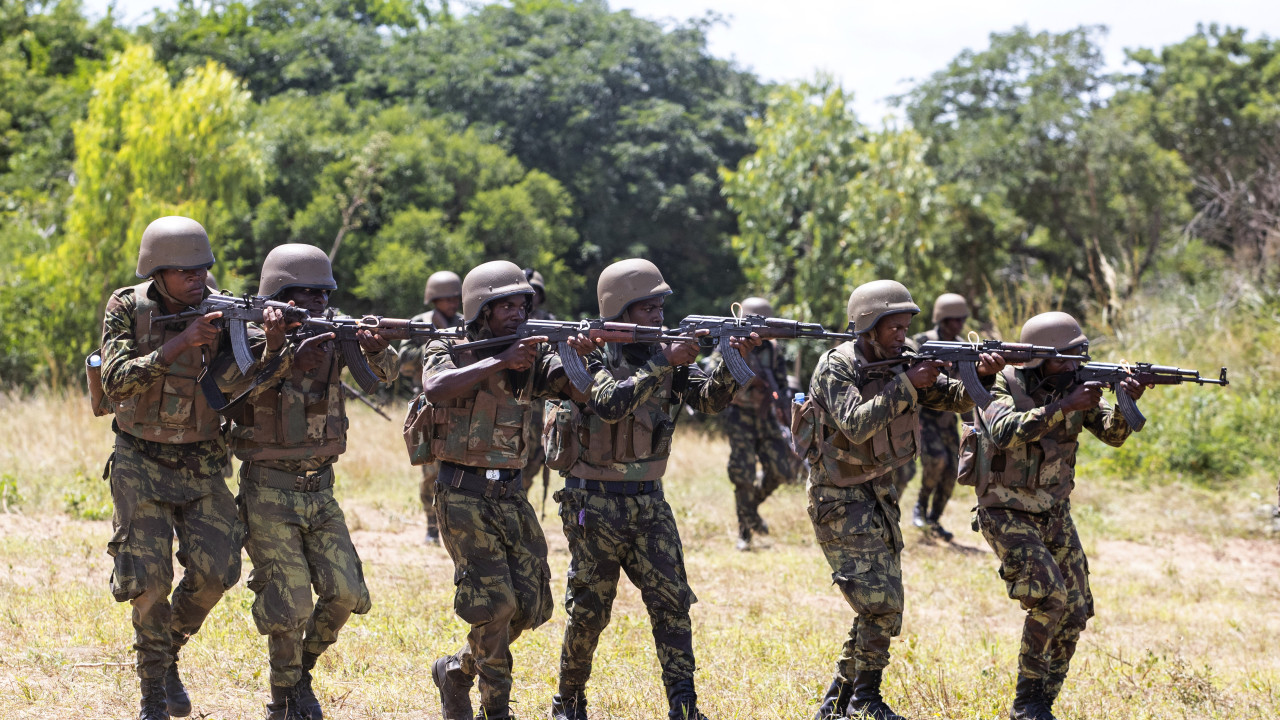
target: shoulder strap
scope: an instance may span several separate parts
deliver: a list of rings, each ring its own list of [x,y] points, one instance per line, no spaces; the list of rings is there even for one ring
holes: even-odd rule
[[[1035,408],[1035,403],[1026,390],[1026,386],[1019,374],[1017,368],[1006,366],[1002,372],[1006,380],[1010,393],[1013,398],[1015,407],[1018,411],[1025,412]]]

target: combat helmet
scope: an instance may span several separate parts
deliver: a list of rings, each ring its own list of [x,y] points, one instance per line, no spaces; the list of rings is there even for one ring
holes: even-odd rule
[[[337,286],[332,274],[332,267],[328,257],[319,247],[301,243],[290,243],[275,247],[268,254],[263,264],[258,295],[264,297],[273,297],[287,288],[311,288],[331,291],[336,290]]]
[[[540,303],[545,302],[546,298],[545,284],[543,276],[537,271],[532,268],[526,267],[523,271],[529,283],[537,295]]]
[[[1076,348],[1088,342],[1087,338],[1077,320],[1066,312],[1052,311],[1039,314],[1026,321],[1021,329],[1020,342],[1025,343],[1052,347],[1060,351]],[[1031,369],[1039,366],[1043,361],[1038,359],[1024,363],[1023,368]]]
[[[955,293],[944,293],[937,298],[934,304],[932,322],[937,324],[944,320],[954,318],[967,318],[970,314],[970,309],[964,297]]]
[[[773,317],[773,308],[768,300],[760,297],[753,296],[744,299],[741,303],[743,313],[749,315],[758,315],[766,317]]]
[[[440,298],[456,297],[462,295],[462,285],[461,280],[457,274],[450,271],[439,271],[430,275],[426,283],[424,295],[424,304],[429,304]]]
[[[483,307],[492,300],[519,294],[533,295],[534,291],[519,266],[509,261],[499,260],[486,262],[472,269],[463,280],[461,289],[464,321],[468,326],[478,318]]]
[[[671,288],[665,281],[659,269],[651,261],[641,258],[633,258],[613,263],[603,270],[598,280],[597,293],[601,318],[608,320],[614,320],[623,314],[629,305],[640,300],[673,294]]]
[[[920,310],[913,300],[909,290],[899,282],[891,280],[876,280],[862,285],[854,289],[849,298],[847,309],[849,324],[855,334],[863,334],[872,329],[883,316],[906,312],[917,315]]]
[[[160,269],[175,269],[188,270],[211,267],[215,262],[207,233],[200,223],[190,218],[179,216],[165,216],[152,221],[143,232],[140,245],[136,275],[140,278],[149,278]]]

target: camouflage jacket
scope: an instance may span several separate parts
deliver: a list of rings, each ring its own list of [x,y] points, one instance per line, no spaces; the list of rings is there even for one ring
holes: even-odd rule
[[[1096,408],[1085,411],[1064,412],[1056,402],[1058,395],[1036,387],[1041,381],[1040,371],[1008,368],[998,376],[992,392],[995,399],[982,414],[995,447],[1008,452],[1003,475],[1010,477],[1027,476],[1000,484],[991,483],[978,497],[979,506],[1015,509],[1030,512],[1044,512],[1068,498],[1074,486],[1076,452],[1079,434],[1086,428],[1104,443],[1119,448],[1132,432],[1122,415],[1103,400]],[[1027,397],[1034,407],[1023,411],[1017,407],[1017,396]],[[1011,387],[1011,378],[1021,387]]]
[[[346,426],[345,401],[339,380],[344,366],[343,357],[333,341],[324,343],[328,356],[316,369],[303,373],[293,365],[297,345],[290,339],[281,348],[282,361],[270,378],[249,390],[263,361],[243,375],[229,357],[221,358],[216,366],[219,389],[233,398],[249,389],[246,405],[232,424],[233,451],[238,458],[293,474],[311,472],[333,464],[345,448]],[[374,374],[382,382],[394,379],[399,356],[393,347],[374,353],[363,351]],[[256,353],[265,351],[265,336],[255,328],[251,336],[251,347]],[[318,429],[329,431],[318,434],[309,431]]]
[[[959,381],[940,376],[935,384],[918,390],[909,381],[901,365],[863,370],[859,365],[868,362],[856,342],[852,342],[854,361],[847,356],[848,347],[830,349],[819,359],[810,384],[810,392],[815,402],[824,408],[825,422],[831,425],[821,430],[826,433],[839,432],[848,442],[856,445],[866,443],[878,434],[887,432],[905,437],[890,438],[898,445],[905,447],[914,441],[905,436],[916,434],[917,430],[894,421],[901,417],[913,415],[922,407],[961,413],[974,405]],[[870,527],[877,509],[896,520],[898,513],[894,466],[886,463],[883,473],[855,486],[852,493],[861,499],[851,504],[849,514],[866,516],[852,519],[854,526]],[[821,461],[812,463],[809,481],[810,486],[840,486],[831,469],[835,463]],[[864,398],[863,389],[883,383],[879,392]]]

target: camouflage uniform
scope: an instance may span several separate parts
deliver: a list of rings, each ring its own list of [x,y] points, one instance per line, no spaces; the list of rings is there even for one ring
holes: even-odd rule
[[[776,341],[767,341],[748,355],[747,361],[757,377],[735,394],[731,404],[723,414],[724,428],[731,446],[727,474],[733,486],[740,539],[749,541],[754,532],[766,528],[758,512],[759,507],[782,483],[795,476],[798,471],[797,463],[775,412],[779,400],[787,403],[786,366]],[[765,368],[771,372],[775,387],[771,390],[765,378]],[[757,458],[763,470],[763,476],[757,481],[756,468]],[[775,391],[781,398],[772,397]]]
[[[527,494],[540,476],[544,476],[544,483],[549,481],[549,471],[545,466],[546,454],[539,437],[538,444],[522,472],[524,490]],[[538,429],[542,428],[544,407],[542,403],[533,403],[533,428]],[[556,316],[544,309],[538,308],[531,313],[529,318],[536,320],[557,320]]]
[[[241,460],[239,510],[248,532],[245,547],[254,565],[247,584],[255,594],[252,614],[259,633],[267,636],[271,686],[292,687],[302,678],[305,652],[311,663],[332,644],[352,613],[365,614],[371,609],[370,594],[342,512],[333,494],[334,463],[346,448],[347,419],[341,381],[343,358],[332,341],[325,343],[328,355],[317,368],[304,372],[293,364],[295,345],[287,343],[275,377],[254,387],[232,426],[233,452]],[[366,353],[372,371],[382,381],[394,377],[398,362],[396,350],[389,348],[378,353]],[[220,376],[220,387],[235,396],[246,390],[254,375],[241,376],[232,362]]]
[[[461,650],[446,659],[449,672],[461,672],[468,682],[478,676],[482,713],[495,720],[508,717],[512,674],[510,644],[524,632],[544,624],[553,613],[546,539],[521,487],[511,487],[533,450],[538,431],[533,427],[531,407],[544,398],[562,398],[569,385],[553,348],[543,344],[534,366],[525,372],[502,371],[477,385],[468,395],[434,407],[437,421],[432,442],[434,456],[442,462],[441,478],[437,481],[435,501],[442,541],[455,566],[455,613],[471,626]],[[426,346],[422,384],[433,376],[476,361],[464,351],[453,355],[454,341],[436,340]],[[493,481],[494,493],[482,494],[446,482],[443,474],[466,468],[484,475],[488,469],[501,479]]]
[[[567,474],[566,488],[555,493],[571,555],[565,602],[568,615],[560,664],[560,697],[568,698],[586,687],[599,636],[608,624],[621,570],[639,590],[650,617],[663,682],[670,696],[693,696],[694,659],[689,608],[697,599],[687,582],[681,542],[673,513],[660,488],[678,408],[686,402],[701,412],[716,413],[728,406],[738,385],[722,364],[709,376],[695,366],[672,368],[657,344],[608,345],[588,358],[595,379],[590,404],[583,409],[576,438],[581,452]]]
[[[921,437],[920,459],[921,473],[921,484],[916,504],[921,510],[921,515],[935,523],[941,518],[946,505],[954,491],[959,451],[959,429],[956,413],[923,408],[920,413]],[[940,340],[937,327],[911,338],[916,348],[926,342]],[[945,368],[939,372],[945,373]]]
[[[847,342],[822,355],[815,369],[809,392],[820,409],[810,457],[809,512],[819,543],[833,572],[832,577],[857,615],[835,670],[840,682],[849,682],[857,671],[883,669],[889,662],[890,639],[900,633],[904,600],[901,576],[900,554],[902,547],[895,471],[915,459],[918,447],[918,411],[924,407],[961,413],[974,405],[960,382],[940,376],[935,385],[921,389],[914,388],[900,366],[860,370],[867,361],[854,342]]]
[[[184,322],[154,327],[148,319],[163,312],[159,287],[150,281],[114,292],[106,307],[102,340],[102,384],[117,416],[112,426],[117,436],[110,466],[114,532],[107,549],[115,561],[110,586],[115,600],[132,602],[138,675],[145,679],[163,677],[181,646],[197,631],[213,606],[240,577],[243,532],[232,497],[222,476],[227,450],[217,414],[209,408],[195,381],[205,356],[200,348],[186,350],[170,364],[164,364],[160,348],[185,328]],[[185,572],[170,598],[173,579],[172,542],[176,531],[178,542],[177,560]],[[230,345],[225,332],[210,351]]]
[[[409,338],[401,341],[399,348],[400,365],[399,372],[399,383],[411,388],[411,395],[415,397],[421,392],[422,364],[426,341]],[[439,470],[439,464],[434,461],[421,465],[422,477],[419,490],[420,499],[427,523],[427,535],[433,535],[438,532],[437,517],[434,509],[435,485]],[[429,322],[436,328],[463,327],[462,314],[456,314],[450,321],[433,309],[412,317],[411,322]]]
[[[1074,486],[1074,469],[1079,434],[1086,428],[1107,445],[1120,446],[1132,432],[1121,414],[1103,402],[1096,408],[1082,412],[1049,411],[1046,407],[1058,397],[1042,388],[1040,371],[1008,368],[998,377],[993,393],[996,399],[982,414],[998,452],[991,469],[1004,468],[978,487],[978,524],[985,538],[1001,561],[1000,575],[1007,585],[1009,597],[1019,601],[1026,612],[1018,670],[1026,678],[1045,679],[1050,697],[1057,697],[1080,635],[1095,609],[1088,582],[1088,564],[1070,514],[1069,496]]]

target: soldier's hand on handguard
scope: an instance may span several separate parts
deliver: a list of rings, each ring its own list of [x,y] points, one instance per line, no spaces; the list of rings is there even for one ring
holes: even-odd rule
[[[730,337],[730,344],[733,348],[737,349],[741,356],[745,359],[753,349],[760,346],[763,341],[756,332],[752,332],[749,337]]]
[[[362,349],[368,353],[375,354],[380,352],[388,348],[390,343],[375,331],[365,329],[361,329],[356,332],[357,339]]]
[[[504,367],[511,370],[520,371],[528,370],[536,362],[538,354],[538,345],[548,340],[547,336],[531,336],[514,343],[496,357]]]
[[[978,374],[986,376],[994,375],[1002,371],[1006,365],[1006,361],[1003,355],[992,353],[981,353],[977,369]]]
[[[923,360],[910,368],[905,374],[915,388],[926,388],[936,383],[941,369],[950,365],[950,363],[938,360]]]
[[[689,340],[673,342],[663,346],[662,352],[671,366],[675,367],[689,364],[695,361],[700,353],[700,349],[697,339],[706,335],[710,332],[706,329],[697,331]]]
[[[1103,384],[1096,382],[1088,382],[1079,385],[1074,389],[1063,399],[1062,403],[1064,411],[1085,411],[1097,407],[1102,398]]]
[[[267,346],[272,352],[278,351],[283,345],[288,331],[302,324],[298,322],[285,322],[283,311],[278,308],[268,307],[263,310],[263,321],[261,327],[265,334]],[[294,301],[290,301],[289,305],[294,305]]]
[[[1141,383],[1135,378],[1130,377],[1121,382],[1121,389],[1131,396],[1135,401],[1141,398],[1145,390],[1149,387],[1155,387],[1152,385],[1145,385]]]
[[[599,338],[594,340],[585,335],[581,334],[568,338],[567,343],[576,351],[578,355],[585,358],[594,350],[604,345],[604,340]]]

